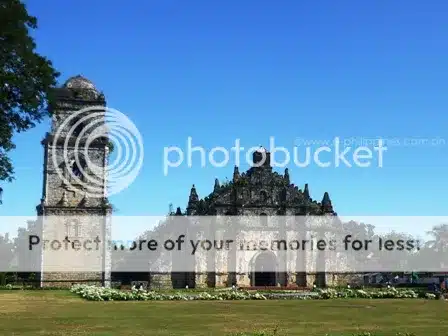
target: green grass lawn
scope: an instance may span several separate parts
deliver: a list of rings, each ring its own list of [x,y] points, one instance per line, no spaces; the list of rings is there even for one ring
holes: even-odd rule
[[[327,333],[331,335],[349,335],[363,331],[369,331],[377,335],[394,335],[398,332],[413,333],[418,336],[448,335],[448,303],[444,301],[430,301],[414,299],[364,300],[359,299],[296,301],[292,300],[276,301],[169,301],[123,302],[91,302],[85,301],[65,291],[0,291],[0,335],[34,335],[82,335],[105,336],[130,335],[227,335],[238,332],[250,332],[258,330],[272,330],[278,325],[280,335],[308,336],[313,335],[323,336]]]

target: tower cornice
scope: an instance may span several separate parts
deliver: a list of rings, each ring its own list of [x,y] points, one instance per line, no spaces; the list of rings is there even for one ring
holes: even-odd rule
[[[86,145],[86,139],[82,139],[78,140],[77,137],[59,137],[55,138],[53,134],[48,133],[45,137],[41,142],[42,145],[62,145],[70,147],[78,147]],[[89,148],[103,148],[109,144],[108,138],[99,138],[89,143]]]

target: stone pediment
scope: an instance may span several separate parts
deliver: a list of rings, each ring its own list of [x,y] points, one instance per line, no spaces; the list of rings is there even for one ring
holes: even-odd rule
[[[227,206],[235,202],[237,205],[247,207],[264,207],[262,206],[276,207],[285,204],[292,207],[303,205],[307,200],[302,190],[292,184],[287,183],[283,175],[270,171],[264,171],[258,172],[249,170],[234,181],[228,182],[218,187],[207,197],[204,200],[216,206]]]
[[[241,213],[258,215],[267,213],[262,208],[269,209],[268,213],[273,214],[286,214],[286,213],[319,215],[326,214],[334,214],[331,202],[327,193],[320,203],[311,199],[307,183],[303,190],[290,183],[290,179],[288,169],[285,169],[284,175],[275,172],[270,165],[270,153],[267,152],[268,161],[259,165],[254,165],[244,173],[240,174],[239,168],[235,166],[233,174],[233,179],[222,184],[216,179],[213,191],[207,197],[200,199],[194,186],[192,187],[189,201],[187,209],[187,215],[210,215],[214,213],[223,214],[237,214]],[[254,162],[260,162],[260,153],[254,155]]]

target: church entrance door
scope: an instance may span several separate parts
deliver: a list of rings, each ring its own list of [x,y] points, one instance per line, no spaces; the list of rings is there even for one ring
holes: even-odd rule
[[[254,282],[254,286],[276,286],[276,256],[271,252],[263,252],[256,257],[255,262]]]

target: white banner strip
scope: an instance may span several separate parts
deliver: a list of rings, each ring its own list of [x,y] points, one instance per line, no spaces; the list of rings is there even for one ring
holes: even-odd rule
[[[377,235],[366,226],[355,222],[343,223],[339,218],[302,216],[273,216],[251,217],[242,216],[196,217],[172,216],[154,229],[154,223],[160,221],[160,217],[94,216],[53,216],[38,218],[26,229],[20,230],[15,241],[4,239],[0,244],[0,272],[59,272],[63,273],[102,272],[142,272],[165,273],[169,272],[226,273],[250,274],[256,272],[314,273],[318,272],[339,273],[396,272],[448,272],[448,243],[440,241],[429,244],[418,238],[397,230],[407,218],[410,223],[415,217],[374,217],[376,222],[390,223],[390,232]],[[137,226],[144,228],[144,223],[150,223],[147,230],[134,239],[112,239],[112,228]],[[418,217],[421,223],[446,223],[448,218]],[[11,218],[0,217],[1,225],[11,223]]]

